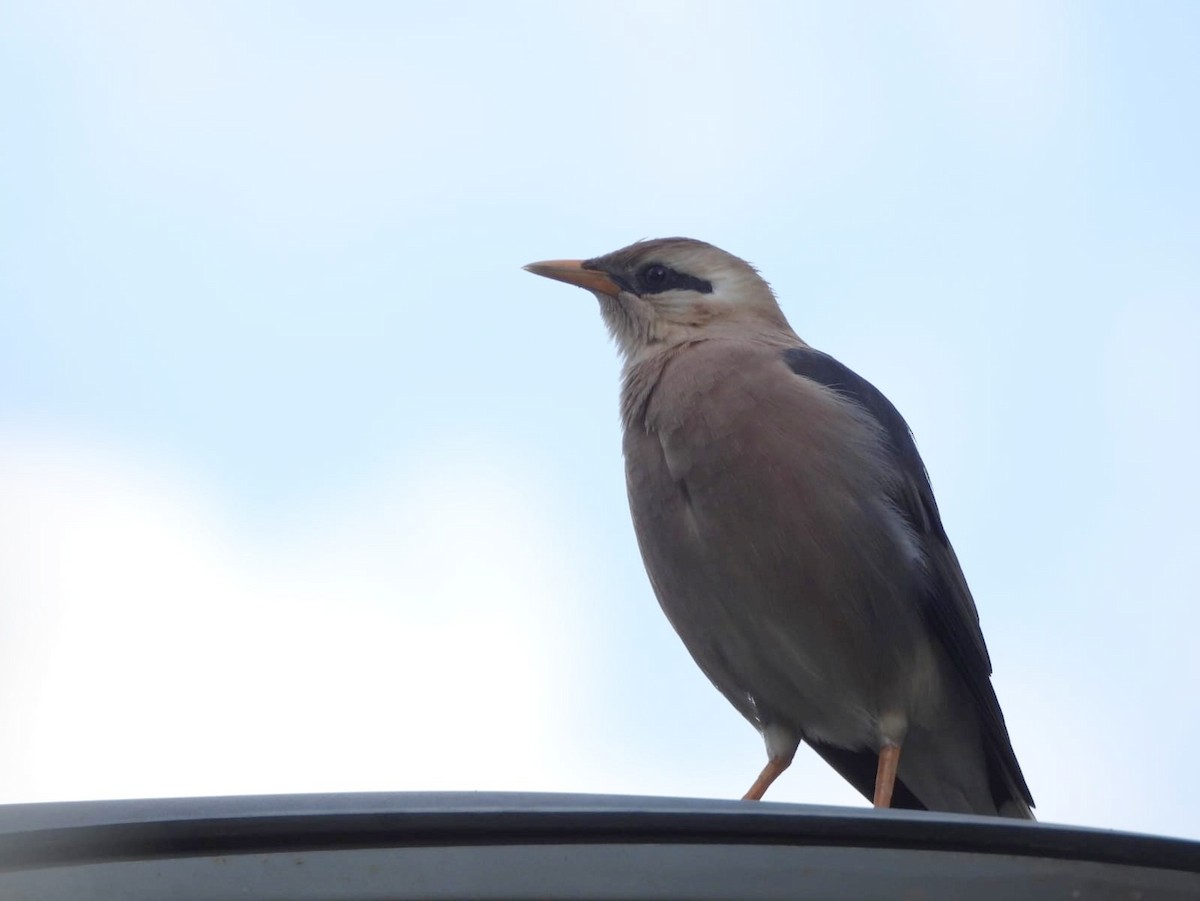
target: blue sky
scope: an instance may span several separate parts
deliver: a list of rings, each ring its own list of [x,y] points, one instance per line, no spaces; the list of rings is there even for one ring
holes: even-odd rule
[[[1001,698],[1042,819],[1200,836],[1195,769],[1199,552],[1196,334],[1200,325],[1200,7],[1187,3],[662,3],[599,4],[9,3],[0,8],[0,549],[0,801],[267,791],[503,789],[740,796],[764,761],[760,740],[695,669],[658,610],[643,574],[626,512],[616,410],[617,363],[590,296],[522,273],[529,260],[599,254],[644,237],[691,234],[752,260],[772,283],[795,329],[882,387],[912,424],[983,617]],[[770,793],[775,800],[862,803],[816,759],[805,753]]]

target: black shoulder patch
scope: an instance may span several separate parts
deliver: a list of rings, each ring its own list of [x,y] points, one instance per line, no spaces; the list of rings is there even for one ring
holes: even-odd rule
[[[783,353],[784,359],[792,371],[844,395],[867,410],[885,430],[893,451],[904,466],[916,466],[923,474],[924,469],[906,421],[890,401],[868,381],[829,355],[811,348],[790,348]]]

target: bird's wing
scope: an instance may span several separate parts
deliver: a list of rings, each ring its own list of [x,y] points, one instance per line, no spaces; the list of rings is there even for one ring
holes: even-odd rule
[[[832,390],[860,406],[880,425],[900,478],[890,499],[920,539],[928,572],[922,612],[933,633],[937,635],[972,696],[981,717],[988,756],[999,765],[1000,773],[989,765],[992,792],[998,803],[1017,791],[1030,806],[1034,803],[1017,761],[991,681],[991,663],[980,626],[978,612],[957,559],[944,530],[929,479],[907,423],[893,405],[877,388],[832,357],[805,346],[784,351],[784,358],[792,372]],[[816,750],[841,773],[842,769],[821,747]]]

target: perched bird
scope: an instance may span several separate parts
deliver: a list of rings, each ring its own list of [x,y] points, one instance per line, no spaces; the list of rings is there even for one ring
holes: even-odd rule
[[[533,262],[527,271],[591,290],[623,358],[621,411],[629,504],[643,560],[659,603],[701,670],[765,739],[768,762],[745,797],[757,800],[787,767],[802,739],[875,805],[1031,818],[1032,798],[1016,759],[990,678],[991,665],[971,594],[942,524],[926,471],[905,421],[879,390],[838,361],[804,343],[789,326],[769,286],[748,263],[714,246],[684,237],[643,241],[594,259]]]

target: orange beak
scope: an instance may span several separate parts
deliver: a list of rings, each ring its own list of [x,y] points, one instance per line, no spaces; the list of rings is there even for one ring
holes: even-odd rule
[[[538,275],[581,287],[591,291],[615,297],[621,289],[606,273],[596,270],[583,268],[583,261],[573,260],[554,260],[533,263],[526,265],[525,270]]]

